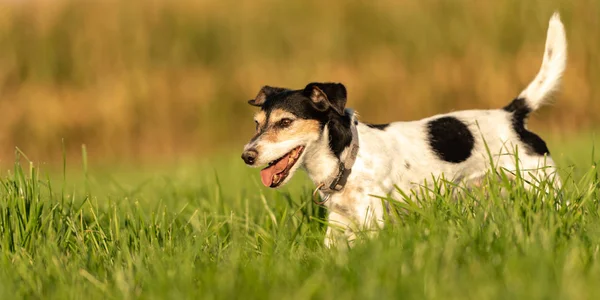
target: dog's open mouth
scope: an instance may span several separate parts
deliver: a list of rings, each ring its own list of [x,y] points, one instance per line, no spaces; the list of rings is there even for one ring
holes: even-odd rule
[[[294,166],[304,149],[304,146],[298,146],[286,154],[282,157],[269,163],[267,167],[261,170],[261,179],[263,184],[267,187],[273,188],[279,186],[289,174],[290,169]]]

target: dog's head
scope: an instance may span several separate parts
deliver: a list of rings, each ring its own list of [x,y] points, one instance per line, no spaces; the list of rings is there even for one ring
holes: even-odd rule
[[[260,107],[260,111],[255,115],[256,133],[252,139],[245,145],[242,157],[246,164],[255,167],[267,165],[261,172],[261,179],[263,184],[268,187],[275,188],[287,183],[299,166],[303,164],[306,153],[311,151],[311,147],[321,143],[324,136],[329,138],[329,148],[335,155],[339,155],[345,146],[350,143],[351,135],[349,130],[350,118],[344,113],[347,97],[346,88],[340,83],[310,83],[304,89],[296,90],[266,86],[261,89],[255,99],[249,100],[249,104]],[[338,131],[342,131],[342,136],[338,136]],[[323,134],[327,128],[328,134]],[[335,138],[330,135],[333,131]]]

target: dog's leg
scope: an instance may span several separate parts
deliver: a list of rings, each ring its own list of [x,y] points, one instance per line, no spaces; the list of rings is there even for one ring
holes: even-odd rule
[[[325,239],[325,244],[327,247],[347,245],[352,246],[358,235],[365,234],[366,237],[374,237],[377,233],[378,229],[382,228],[384,224],[384,208],[380,199],[370,195],[384,196],[385,194],[381,192],[374,192],[361,194],[354,190],[348,189],[339,196],[347,196],[343,198],[332,199],[328,206],[330,211],[328,220],[329,224]]]
[[[555,163],[550,156],[519,155],[519,161],[518,170],[524,181],[525,188],[529,190],[537,188],[541,185],[545,185],[545,191],[548,193],[555,193],[559,191],[562,185]]]
[[[330,211],[328,218],[328,226],[325,237],[324,243],[327,248],[345,248],[352,245],[356,237],[355,232],[355,223],[350,218],[343,214],[339,212],[335,211]]]
[[[505,160],[499,167],[511,180],[515,180],[517,175],[521,177],[525,189],[534,192],[543,191],[547,195],[553,195],[558,198],[562,187],[562,183],[554,161],[550,156],[531,155],[524,153],[518,155],[518,164],[515,156]],[[560,208],[561,204],[557,203],[555,208]],[[569,206],[569,201],[566,199],[565,205]],[[546,197],[542,197],[542,201],[546,202]]]
[[[521,175],[524,180],[526,189],[531,190],[542,188],[547,195],[553,194],[556,198],[561,190],[562,184],[553,159],[549,156],[540,157],[538,156],[527,156],[522,158]],[[557,201],[555,206],[558,210],[562,206],[561,201]],[[570,202],[566,199],[565,206],[569,206]],[[541,200],[545,202],[545,196]]]

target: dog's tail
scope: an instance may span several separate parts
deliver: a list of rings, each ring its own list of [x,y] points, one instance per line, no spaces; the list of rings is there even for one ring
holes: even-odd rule
[[[545,50],[541,67],[535,78],[520,94],[513,102],[503,109],[513,112],[516,111],[521,111],[526,115],[531,112],[536,110],[548,102],[549,95],[558,88],[566,65],[567,53],[567,44],[564,27],[560,19],[558,12],[555,12],[549,22]]]

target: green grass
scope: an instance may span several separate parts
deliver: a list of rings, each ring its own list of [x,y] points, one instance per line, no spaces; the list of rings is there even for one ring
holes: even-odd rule
[[[538,298],[597,299],[600,295],[600,246],[599,174],[588,137],[586,142],[557,143],[555,149],[565,180],[563,194],[558,198],[524,190],[521,182],[494,182],[457,199],[441,194],[419,200],[419,205],[394,204],[410,211],[401,219],[393,219],[376,239],[362,240],[347,253],[323,248],[325,211],[310,202],[311,183],[300,173],[282,190],[269,190],[260,186],[256,169],[245,168],[237,156],[224,155],[201,163],[186,163],[176,167],[104,170],[86,166],[77,171],[45,173],[23,159],[2,176],[0,190],[0,298],[179,299],[213,298],[224,299],[361,299],[434,298],[441,299]],[[555,201],[571,201],[571,207],[555,209]],[[508,190],[507,196],[500,193],[501,187]]]

